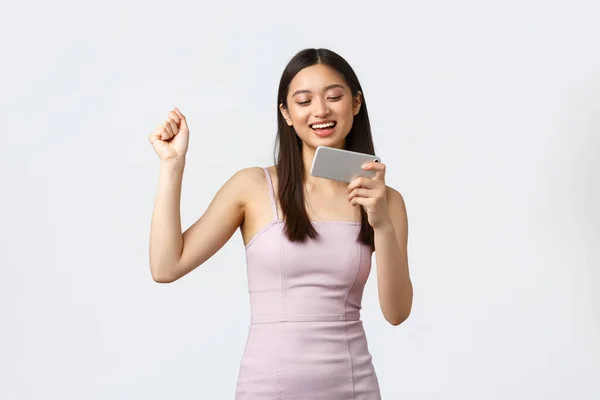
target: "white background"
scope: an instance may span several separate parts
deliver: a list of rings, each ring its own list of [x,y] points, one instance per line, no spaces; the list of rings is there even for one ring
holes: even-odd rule
[[[302,47],[327,47],[345,56],[360,77],[371,116],[377,152],[388,166],[387,183],[404,194],[409,214],[410,233],[409,254],[416,299],[411,317],[397,328],[385,323],[378,306],[374,273],[365,291],[363,319],[384,399],[599,399],[600,365],[600,179],[600,5],[593,0],[533,1],[435,0],[414,2],[228,2],[56,1],[2,2],[0,17],[1,70],[0,219],[0,399],[233,399],[239,363],[250,322],[244,252],[239,231],[218,254],[185,278],[166,286],[151,281],[147,251],[150,221],[158,174],[158,160],[146,138],[176,105],[186,114],[192,131],[182,199],[183,225],[187,227],[200,216],[218,189],[239,168],[271,165],[276,126],[276,94],[279,77],[287,61]]]

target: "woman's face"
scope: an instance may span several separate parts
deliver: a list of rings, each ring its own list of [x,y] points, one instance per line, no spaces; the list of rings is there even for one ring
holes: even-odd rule
[[[352,126],[354,117],[360,111],[360,95],[353,98],[350,89],[340,74],[330,67],[322,64],[316,64],[300,71],[293,79],[290,84],[287,99],[287,109],[280,105],[281,112],[288,124],[293,127],[298,135],[305,144],[313,148],[320,146],[341,147]]]

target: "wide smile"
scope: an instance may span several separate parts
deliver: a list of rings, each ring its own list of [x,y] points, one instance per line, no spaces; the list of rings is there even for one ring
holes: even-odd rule
[[[324,122],[321,122],[309,125],[312,130],[319,136],[321,137],[325,137],[331,135],[334,131],[337,124],[337,122],[335,121],[328,121]]]

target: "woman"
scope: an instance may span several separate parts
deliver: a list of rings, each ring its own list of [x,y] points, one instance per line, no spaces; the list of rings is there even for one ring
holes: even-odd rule
[[[150,244],[150,266],[153,279],[158,282],[173,282],[205,262],[225,244],[240,227],[246,250],[252,321],[239,372],[236,396],[237,400],[270,399],[340,399],[373,400],[382,398],[360,317],[363,288],[370,273],[372,252],[376,255],[378,292],[382,313],[389,324],[398,325],[408,317],[412,304],[412,284],[409,276],[407,256],[407,217],[402,195],[385,184],[385,163],[368,163],[362,168],[376,171],[375,179],[359,178],[348,185],[310,176],[309,171],[316,148],[321,145],[374,154],[369,119],[361,86],[351,66],[336,53],[325,49],[306,49],[295,55],[287,65],[281,78],[278,96],[278,151],[275,165],[267,168],[249,168],[238,171],[224,184],[199,220],[182,234],[180,218],[180,196],[189,131],[185,116],[177,109],[168,113],[168,120],[150,135],[150,140],[161,161],[158,189],[152,221]]]

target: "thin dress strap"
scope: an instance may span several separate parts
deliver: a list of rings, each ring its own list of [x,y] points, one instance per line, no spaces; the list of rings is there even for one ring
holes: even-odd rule
[[[270,198],[272,206],[274,217],[275,220],[279,220],[277,209],[277,205],[274,192],[274,189],[270,174],[267,168],[263,167],[262,167],[265,173],[266,178],[269,190]]]

